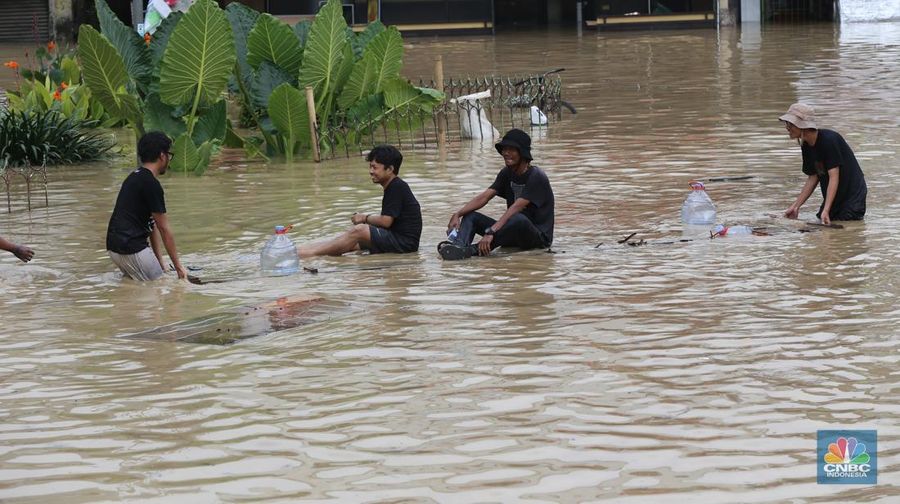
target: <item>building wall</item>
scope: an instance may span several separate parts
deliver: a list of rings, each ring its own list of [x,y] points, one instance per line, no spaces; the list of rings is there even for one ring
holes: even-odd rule
[[[41,44],[50,38],[49,19],[49,13],[47,0],[1,0],[0,5],[0,41],[31,42],[36,40]]]
[[[50,34],[52,39],[59,41],[70,41],[74,40],[74,32],[75,30],[73,16],[74,9],[73,0],[49,0],[48,4],[50,19]]]

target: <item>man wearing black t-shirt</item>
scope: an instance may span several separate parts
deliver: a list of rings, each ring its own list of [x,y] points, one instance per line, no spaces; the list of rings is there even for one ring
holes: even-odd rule
[[[393,146],[382,145],[372,149],[365,159],[369,162],[369,172],[372,182],[381,185],[384,191],[380,215],[355,213],[351,216],[352,228],[332,240],[298,248],[298,254],[303,258],[322,255],[335,256],[358,250],[368,250],[372,253],[405,253],[417,251],[422,229],[422,220],[420,206],[407,183],[398,177],[403,155]]]
[[[455,260],[467,258],[473,255],[487,255],[495,248],[502,246],[516,247],[522,249],[549,248],[553,240],[555,199],[547,175],[539,168],[530,164],[532,157],[530,151],[531,140],[527,133],[518,129],[511,129],[495,147],[504,159],[505,166],[498,174],[490,187],[474,198],[451,216],[448,226],[448,234],[457,229],[456,237],[449,241],[441,242],[438,246],[438,252],[444,260]],[[499,195],[506,200],[507,211],[497,221],[476,211],[484,206],[494,197]],[[484,236],[476,246],[472,244],[475,234]]]
[[[187,277],[187,272],[180,262],[166,212],[163,189],[157,178],[165,173],[174,154],[170,152],[172,142],[164,133],[150,131],[139,139],[137,148],[141,165],[127,176],[120,189],[107,231],[106,246],[110,257],[125,275],[139,281],[154,280],[162,276],[166,269],[160,245],[164,246],[180,280]]]
[[[796,102],[789,108],[788,112],[779,118],[784,123],[790,138],[798,140],[801,146],[803,164],[802,171],[808,178],[803,188],[795,201],[783,214],[789,218],[797,218],[800,208],[809,198],[818,184],[823,197],[823,202],[816,216],[827,226],[833,220],[863,220],[866,210],[867,188],[863,173],[852,150],[840,134],[831,130],[817,128],[814,110],[811,106]]]

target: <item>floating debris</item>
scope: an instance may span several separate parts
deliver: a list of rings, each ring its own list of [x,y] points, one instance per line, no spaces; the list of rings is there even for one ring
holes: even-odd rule
[[[238,307],[227,311],[162,326],[141,332],[122,335],[128,338],[176,342],[184,342],[204,344],[229,345],[241,340],[265,335],[284,330],[300,327],[349,313],[348,305],[325,302],[324,298],[312,296],[291,296],[254,306]]]

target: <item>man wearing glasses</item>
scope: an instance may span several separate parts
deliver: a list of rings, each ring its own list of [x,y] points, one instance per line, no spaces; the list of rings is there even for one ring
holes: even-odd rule
[[[107,230],[106,245],[110,258],[127,277],[140,281],[155,280],[162,276],[166,269],[161,250],[163,244],[180,280],[185,279],[187,274],[178,257],[175,242],[166,213],[163,188],[158,180],[159,176],[165,174],[174,155],[170,150],[173,141],[161,132],[149,132],[139,139],[137,149],[141,165],[127,176],[121,187]]]

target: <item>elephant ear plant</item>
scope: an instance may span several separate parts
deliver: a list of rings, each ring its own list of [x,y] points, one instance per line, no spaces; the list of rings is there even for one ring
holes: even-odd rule
[[[225,139],[227,126],[223,93],[236,63],[235,45],[231,26],[224,13],[213,0],[197,0],[185,14],[174,13],[165,20],[148,43],[120,21],[103,0],[95,0],[102,34],[85,24],[79,28],[79,53],[85,82],[111,116],[126,121],[138,137],[148,129],[159,129],[175,139],[172,169],[201,174],[206,168],[212,155]]]
[[[253,104],[253,113],[264,138],[249,138],[245,145],[249,147],[264,146],[269,154],[281,154],[290,160],[299,151],[310,148],[309,113],[304,88],[308,86],[314,90],[315,108],[318,123],[326,128],[334,122],[349,121],[363,129],[372,129],[399,113],[430,117],[432,108],[443,100],[443,95],[435,90],[415,87],[401,77],[403,50],[402,38],[397,28],[386,28],[378,22],[369,25],[365,31],[357,35],[345,23],[340,0],[329,0],[319,11],[312,23],[305,21],[294,26],[292,38],[290,27],[274,17],[264,14],[260,15],[251,31],[235,31],[238,45],[248,46],[246,66],[252,74],[241,87],[243,102]],[[231,4],[228,11],[233,27],[239,19],[246,19],[245,8]],[[246,41],[240,39],[246,32]]]

